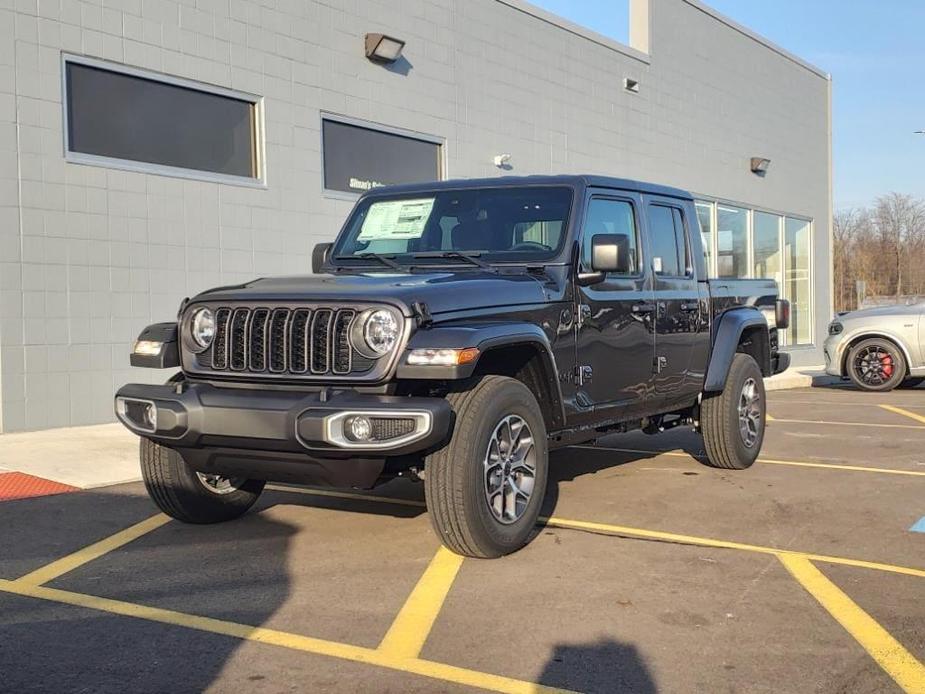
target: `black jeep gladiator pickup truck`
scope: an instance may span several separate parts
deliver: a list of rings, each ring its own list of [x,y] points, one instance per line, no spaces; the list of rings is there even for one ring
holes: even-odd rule
[[[444,545],[465,556],[495,557],[520,549],[533,533],[547,483],[548,450],[638,428],[652,434],[683,424],[702,432],[708,465],[745,469],[758,457],[766,425],[763,377],[786,370],[790,356],[778,351],[777,331],[787,327],[790,309],[771,280],[707,279],[698,218],[689,192],[636,182],[591,175],[455,181],[379,188],[362,195],[334,244],[320,244],[313,253],[314,275],[264,279],[208,291],[181,303],[177,321],[150,326],[140,335],[130,360],[134,366],[181,370],[164,385],[126,384],[114,397],[117,417],[141,438],[141,468],[150,497],[168,515],[191,524],[225,521],[247,512],[269,480],[364,489],[401,474],[422,481],[432,524]]]

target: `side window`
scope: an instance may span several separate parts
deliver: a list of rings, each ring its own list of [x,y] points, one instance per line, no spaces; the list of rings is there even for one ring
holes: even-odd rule
[[[693,270],[693,263],[691,257],[687,234],[686,235],[683,213],[681,209],[677,208],[672,208],[674,220],[677,244],[679,255],[679,266],[681,269],[681,275],[687,276],[691,274]]]
[[[669,277],[681,277],[688,274],[688,256],[685,232],[680,209],[658,205],[651,205],[648,212],[650,241],[653,267],[656,276]]]
[[[629,259],[629,272],[625,275],[610,272],[610,276],[629,276],[637,275],[639,267],[638,245],[634,209],[631,202],[601,198],[592,198],[588,210],[584,225],[581,262],[583,270],[591,270],[591,240],[594,235],[601,234],[617,234],[628,237]]]

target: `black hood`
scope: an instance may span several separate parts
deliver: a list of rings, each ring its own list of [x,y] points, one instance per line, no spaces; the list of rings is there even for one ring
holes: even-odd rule
[[[259,279],[242,285],[214,289],[198,295],[193,300],[257,302],[287,302],[296,301],[321,302],[356,301],[363,302],[391,300],[408,308],[415,302],[424,302],[431,314],[491,307],[544,303],[561,299],[561,283],[546,275],[534,275],[522,270],[511,273],[474,270],[448,270],[409,274],[372,272],[363,274],[311,275]]]

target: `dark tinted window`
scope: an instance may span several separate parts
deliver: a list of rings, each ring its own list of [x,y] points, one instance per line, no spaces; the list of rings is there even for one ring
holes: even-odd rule
[[[657,276],[678,277],[687,275],[687,256],[686,241],[681,213],[679,209],[652,204],[649,208],[649,229],[654,271]]]
[[[362,193],[373,188],[393,184],[429,182],[440,179],[440,145],[435,143],[364,127],[324,119],[322,126],[324,170],[324,187],[329,190],[353,193]]]
[[[66,66],[66,93],[68,125],[68,148],[72,152],[250,178],[258,178],[255,139],[255,105],[251,102],[112,71],[70,62]]]

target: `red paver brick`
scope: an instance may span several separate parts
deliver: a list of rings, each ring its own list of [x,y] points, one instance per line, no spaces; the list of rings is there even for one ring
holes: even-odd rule
[[[11,472],[7,473],[0,473],[0,502],[5,501],[43,496],[78,491],[79,488],[19,472]]]

